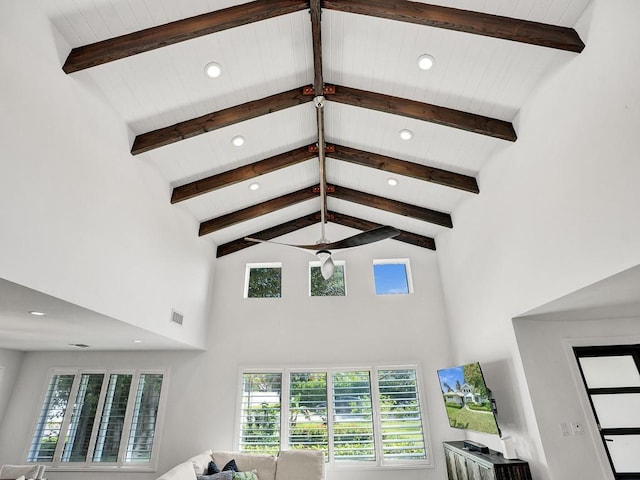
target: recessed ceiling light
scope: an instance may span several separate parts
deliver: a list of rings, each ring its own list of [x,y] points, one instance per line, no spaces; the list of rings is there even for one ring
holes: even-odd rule
[[[142,343],[142,340],[136,339],[137,340],[133,340],[133,343]]]
[[[260,188],[260,184],[256,182],[254,182],[249,185],[249,189],[253,191],[258,190]]]
[[[37,311],[29,311],[28,313],[35,316],[45,316],[46,314],[45,312]]]
[[[413,133],[411,130],[405,129],[401,129],[399,133],[401,139],[405,140],[409,140],[412,139],[413,135]]]
[[[208,77],[213,78],[217,78],[221,75],[222,71],[222,69],[221,65],[215,62],[209,62],[205,67],[205,72]]]
[[[241,146],[245,143],[245,139],[243,136],[237,135],[238,136],[234,136],[231,141],[233,145],[237,147]]]
[[[396,186],[398,185],[398,181],[394,178],[388,178],[387,181],[388,185],[391,186]]]
[[[420,69],[425,71],[431,69],[434,65],[435,61],[434,57],[428,54],[424,54],[419,57],[418,58],[417,62]]]

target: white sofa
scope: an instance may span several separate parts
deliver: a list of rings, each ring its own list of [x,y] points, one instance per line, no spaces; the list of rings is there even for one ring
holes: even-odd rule
[[[221,470],[230,460],[235,460],[239,471],[250,471],[255,470],[259,480],[324,480],[324,456],[321,451],[305,450],[296,450],[282,451],[276,456],[263,455],[234,452],[214,452],[208,450],[185,461],[176,466],[156,480],[196,480],[198,475],[205,474],[210,461],[214,461]]]

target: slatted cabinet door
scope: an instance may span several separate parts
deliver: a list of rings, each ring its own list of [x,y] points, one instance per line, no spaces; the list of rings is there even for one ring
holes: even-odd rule
[[[445,456],[448,478],[450,480],[459,480],[457,473],[456,466],[456,460],[457,456],[454,452],[450,450],[445,448]]]
[[[499,452],[491,450],[487,453],[473,452],[464,448],[463,442],[444,442],[444,447],[448,476],[448,480],[531,480],[531,473],[527,462],[517,459],[513,460],[505,459]]]
[[[495,480],[495,476],[494,472],[491,468],[468,459],[466,463],[467,463],[467,471],[469,480]]]

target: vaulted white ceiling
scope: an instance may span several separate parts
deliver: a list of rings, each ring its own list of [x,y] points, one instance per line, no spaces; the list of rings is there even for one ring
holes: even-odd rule
[[[536,86],[579,53],[491,37],[323,8],[321,12],[322,73],[325,85],[338,85],[457,110],[512,123],[518,135],[517,113]],[[89,88],[114,108],[135,136],[309,85],[314,83],[314,47],[309,8],[221,31],[70,73],[70,81],[78,81],[78,88]],[[326,94],[325,129],[326,142],[476,177],[495,150],[509,148],[510,141],[394,114],[334,102]],[[134,161],[154,163],[173,188],[317,142],[318,134],[314,104],[309,102],[231,125],[135,155]],[[259,4],[263,2],[202,1],[180,2],[69,0],[50,5],[52,22],[71,47],[80,47],[159,25],[243,4]],[[457,206],[476,194],[334,159],[328,154],[326,175],[327,183],[453,215]],[[188,210],[201,223],[319,183],[318,157],[178,203],[174,207]],[[441,1],[433,4],[572,28],[589,0],[513,1],[494,0],[481,2]],[[318,197],[207,234],[217,246],[320,210]],[[421,236],[434,237],[446,227],[331,197],[327,209],[373,222],[390,225]],[[212,80],[203,73],[206,63],[217,62],[224,68],[221,77]],[[426,52],[435,58],[435,67],[426,72],[417,68],[417,58]],[[399,130],[409,129],[415,134],[410,141],[400,140]],[[231,139],[238,134],[247,140],[242,147],[232,146]],[[382,2],[390,11],[412,2]],[[258,180],[261,189],[250,192],[248,184]],[[399,180],[395,188],[386,184],[389,176]]]
[[[116,118],[130,132],[130,144],[145,134],[202,116],[210,115],[314,84],[314,43],[310,7],[67,73],[62,70],[64,59],[73,49],[199,15],[245,5],[269,5],[269,1],[245,2],[225,0],[61,0],[40,3],[61,43],[59,74],[81,91],[90,91],[116,112]],[[536,88],[580,53],[510,40],[336,10],[329,5],[349,2],[320,1],[323,83],[416,102],[428,111],[431,105],[487,117],[513,126],[516,136],[526,135],[526,126],[519,125],[518,113]],[[451,216],[454,230],[458,205],[484,193],[480,173],[495,152],[508,150],[514,141],[332,100],[329,92],[324,109],[324,129],[327,143],[478,179],[479,193],[343,161],[327,153],[326,183],[359,192],[362,204],[329,195],[327,210],[375,224],[391,225],[405,232],[438,241],[438,234],[449,227],[377,208],[372,199],[378,197]],[[167,183],[167,205],[173,189],[310,145],[319,139],[316,112],[311,94],[307,102],[131,155],[131,161],[154,165]],[[219,218],[319,184],[319,158],[313,154],[308,160],[175,203],[171,208],[184,210],[199,223]],[[576,24],[590,0],[439,0],[429,4],[570,28]],[[321,203],[317,195],[312,198],[205,234],[217,246],[240,241],[244,237],[319,212]],[[383,5],[389,11],[424,2],[357,0],[355,4]],[[418,69],[417,58],[423,54],[433,55],[436,64],[429,72]],[[222,76],[211,80],[203,70],[210,61],[222,65]],[[159,348],[175,348],[164,339],[149,337],[149,344]],[[406,142],[398,136],[401,129],[411,129],[414,138]],[[247,140],[242,147],[234,147],[230,140],[239,134]],[[109,320],[98,316],[85,326],[73,325],[77,330]],[[53,348],[30,338],[30,349]],[[311,235],[306,243],[314,243],[320,236],[319,223]],[[126,348],[115,340],[103,348]],[[261,185],[255,192],[247,187],[255,180]],[[393,176],[399,184],[392,188],[386,181]],[[18,286],[4,285],[17,295]],[[143,331],[120,336],[128,339]],[[23,295],[32,298],[28,288]]]

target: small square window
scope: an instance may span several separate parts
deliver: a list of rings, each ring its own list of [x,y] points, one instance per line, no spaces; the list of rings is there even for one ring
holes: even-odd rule
[[[310,269],[310,296],[346,296],[345,267],[345,261],[334,261],[335,269],[333,275],[327,280],[324,279],[320,270],[320,262],[314,261],[309,263]]]
[[[244,298],[281,298],[281,275],[282,269],[280,263],[265,263],[263,264],[247,264],[244,295]]]
[[[373,269],[374,274],[375,292],[377,295],[398,294],[408,294],[413,292],[408,259],[395,259],[391,260],[374,260]]]

